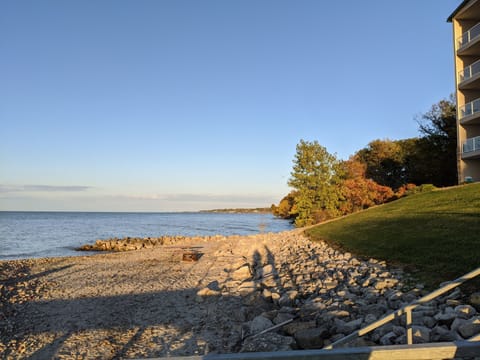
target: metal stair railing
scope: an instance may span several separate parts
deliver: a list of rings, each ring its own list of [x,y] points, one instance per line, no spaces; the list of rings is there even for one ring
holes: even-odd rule
[[[480,275],[480,267],[474,270],[453,281],[449,282],[440,288],[405,306],[364,327],[345,337],[340,339],[326,347],[323,349],[331,349],[347,343],[359,337],[363,336],[381,326],[391,321],[400,317],[405,314],[406,316],[407,344],[412,346],[413,342],[412,315],[412,310],[418,306],[424,304],[449,291],[457,287],[467,281],[479,275]],[[480,341],[480,334],[468,340],[470,341]]]

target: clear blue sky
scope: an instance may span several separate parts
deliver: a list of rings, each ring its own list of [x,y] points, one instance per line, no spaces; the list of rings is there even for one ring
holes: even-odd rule
[[[7,1],[0,2],[0,210],[175,211],[215,208],[267,206],[278,201],[290,191],[287,185],[297,142],[301,139],[317,140],[331,152],[344,159],[377,138],[401,139],[418,136],[417,116],[454,91],[454,80],[451,25],[445,21],[461,0],[356,1],[279,0],[63,1]]]

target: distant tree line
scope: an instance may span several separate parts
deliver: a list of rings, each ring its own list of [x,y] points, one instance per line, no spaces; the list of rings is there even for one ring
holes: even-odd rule
[[[420,137],[398,140],[373,140],[364,148],[359,150],[346,161],[339,160],[316,141],[310,142],[302,140],[297,145],[291,175],[287,183],[293,190],[281,200],[279,204],[271,207],[276,216],[293,219],[297,226],[306,226],[339,216],[351,213],[393,200],[411,193],[434,188],[455,185],[457,181],[456,152],[457,145],[456,122],[456,108],[452,97],[435,104],[418,120]]]

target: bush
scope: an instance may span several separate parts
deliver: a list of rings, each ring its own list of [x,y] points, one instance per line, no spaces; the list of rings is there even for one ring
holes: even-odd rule
[[[410,191],[415,188],[416,188],[416,185],[411,183],[403,185],[399,188],[398,188],[396,192],[393,200],[398,199],[402,197],[407,195],[409,191]]]
[[[437,187],[432,184],[421,184],[423,185],[417,186],[406,191],[405,195],[411,195],[420,193],[424,193],[433,191],[437,189]]]

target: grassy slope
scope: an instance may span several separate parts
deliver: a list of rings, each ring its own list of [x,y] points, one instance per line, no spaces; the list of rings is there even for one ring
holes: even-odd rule
[[[480,183],[463,186],[411,196],[328,223],[312,228],[306,232],[313,239],[322,239],[362,256],[372,257],[406,265],[411,269],[418,271],[416,275],[429,286],[435,286],[444,281],[453,279],[480,266]]]

